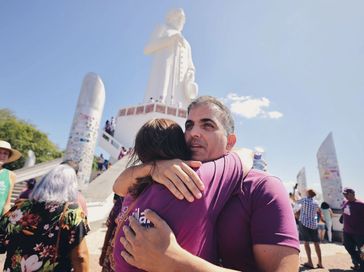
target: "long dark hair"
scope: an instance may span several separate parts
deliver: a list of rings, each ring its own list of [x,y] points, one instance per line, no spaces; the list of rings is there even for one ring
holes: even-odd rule
[[[178,159],[187,160],[191,158],[191,153],[186,144],[182,128],[174,121],[167,119],[152,119],[144,124],[137,133],[133,152],[130,160],[128,164],[131,165],[135,165],[139,163],[150,163],[159,160],[166,160],[178,158]],[[137,183],[129,188],[129,192],[135,199],[147,186],[153,182],[150,176],[138,179]]]

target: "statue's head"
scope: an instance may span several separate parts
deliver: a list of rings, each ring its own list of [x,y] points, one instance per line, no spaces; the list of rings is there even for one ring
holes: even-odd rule
[[[171,27],[181,32],[185,23],[185,14],[183,10],[184,9],[178,8],[169,11],[166,16],[166,24]]]

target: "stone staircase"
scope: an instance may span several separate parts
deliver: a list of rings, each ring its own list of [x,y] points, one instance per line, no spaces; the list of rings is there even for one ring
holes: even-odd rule
[[[22,191],[26,189],[26,182],[24,181],[20,181],[15,183],[11,197],[11,204],[12,206],[15,202],[15,201],[19,196]]]

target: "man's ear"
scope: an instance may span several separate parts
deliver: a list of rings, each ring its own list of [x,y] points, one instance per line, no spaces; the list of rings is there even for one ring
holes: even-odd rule
[[[234,146],[236,142],[236,135],[234,134],[229,134],[227,137],[227,144],[226,149],[229,151],[231,151]]]

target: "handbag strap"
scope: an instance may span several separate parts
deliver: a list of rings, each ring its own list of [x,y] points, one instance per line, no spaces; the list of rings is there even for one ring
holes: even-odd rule
[[[62,222],[65,216],[66,212],[68,208],[69,203],[67,201],[64,206],[63,210],[60,216],[58,223],[59,228],[57,236],[56,247],[55,253],[53,259],[53,265],[55,264],[58,256],[59,246],[61,234],[61,228]],[[54,270],[54,267],[53,268]]]

